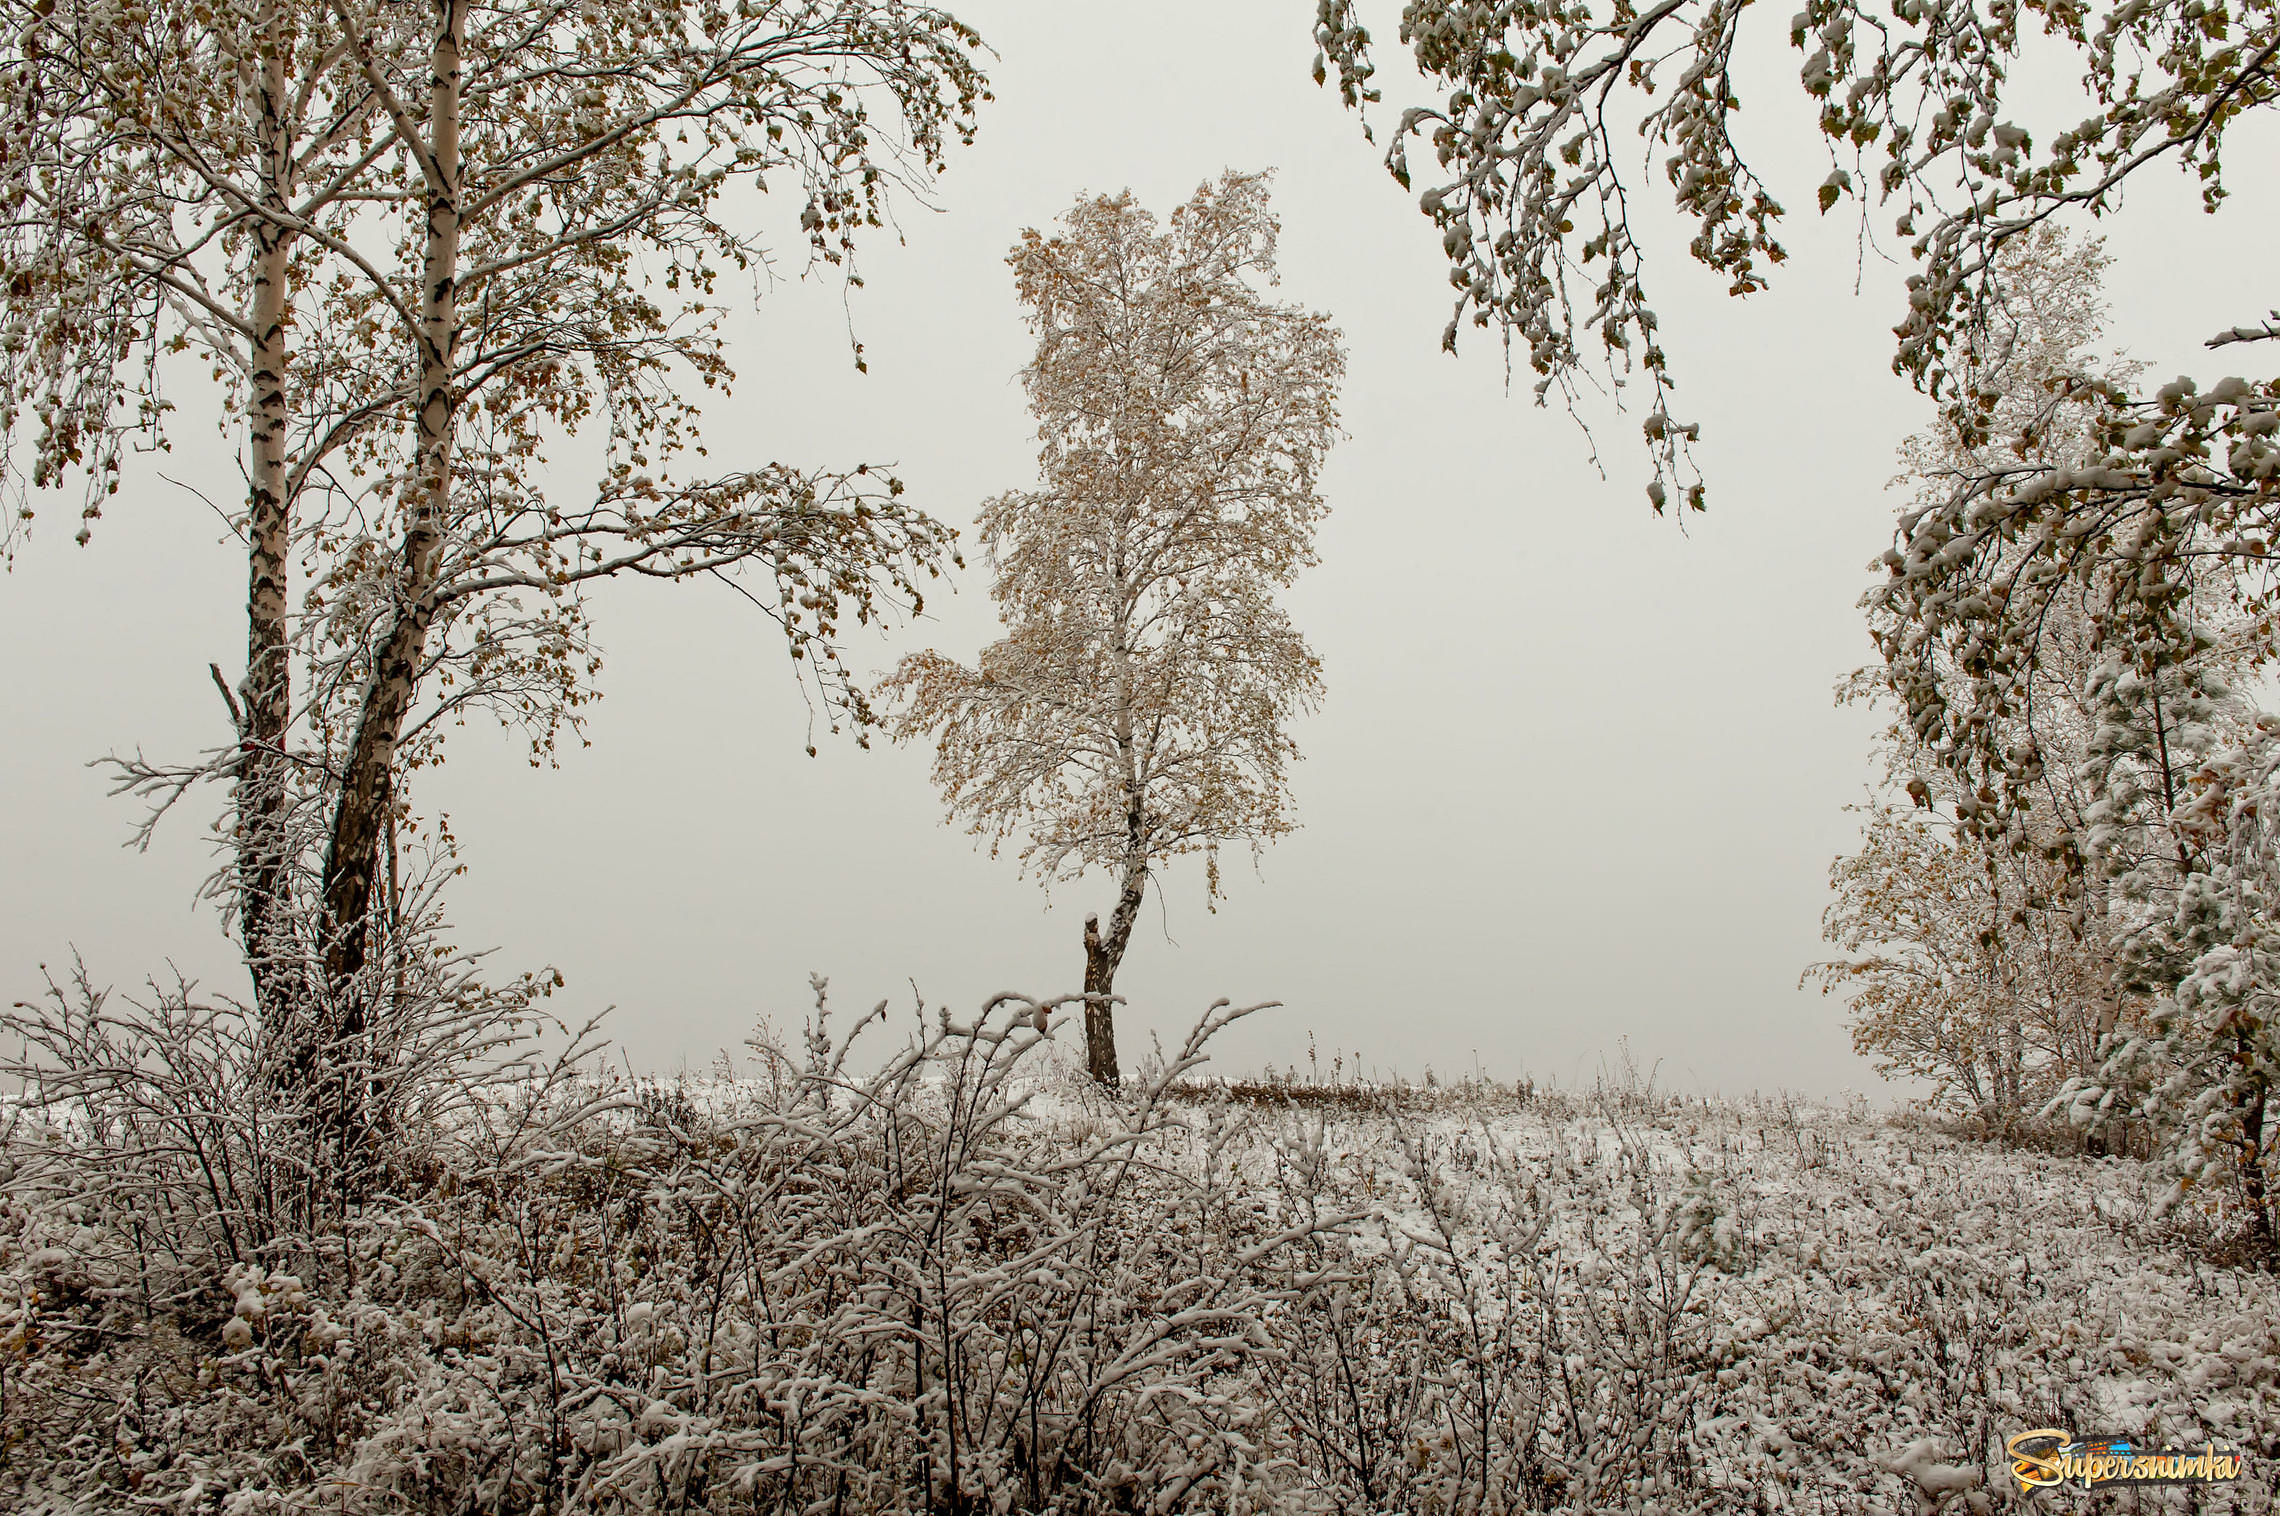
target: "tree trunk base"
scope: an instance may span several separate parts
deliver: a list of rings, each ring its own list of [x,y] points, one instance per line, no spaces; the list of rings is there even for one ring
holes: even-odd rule
[[[1120,1087],[1120,1074],[1114,1040],[1112,985],[1115,966],[1101,940],[1097,916],[1087,916],[1084,929],[1086,960],[1084,991],[1087,998],[1085,1018],[1087,1073],[1097,1082],[1112,1090]]]

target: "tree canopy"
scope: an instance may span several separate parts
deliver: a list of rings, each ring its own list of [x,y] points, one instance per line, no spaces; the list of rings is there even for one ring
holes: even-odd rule
[[[1233,173],[1202,188],[1162,226],[1128,194],[1080,199],[1054,237],[1026,231],[1008,259],[1038,347],[1022,377],[1038,427],[1041,489],[1003,494],[983,507],[979,529],[1005,634],[970,667],[935,651],[906,657],[891,682],[897,738],[934,740],[934,778],[951,815],[993,842],[1020,836],[1022,861],[1048,879],[1069,879],[1097,866],[1115,875],[1119,889],[1105,934],[1087,923],[1087,984],[1092,1071],[1111,1082],[1117,1077],[1107,998],[1151,875],[1172,857],[1204,854],[1209,896],[1218,894],[1218,849],[1232,842],[1260,846],[1292,828],[1290,720],[1321,696],[1318,663],[1275,597],[1313,557],[1320,466],[1335,438],[1343,351],[1327,318],[1269,300],[1277,233],[1263,175]]]
[[[1658,512],[1676,489],[1694,507],[1704,499],[1687,447],[1698,432],[1674,415],[1675,383],[1633,218],[1650,185],[1630,164],[1657,169],[1678,213],[1695,224],[1689,252],[1742,296],[1762,288],[1788,254],[1778,234],[1785,208],[1735,143],[1736,58],[1764,19],[1740,0],[1496,0],[1408,0],[1397,33],[1439,98],[1401,107],[1385,161],[1438,231],[1455,293],[1444,342],[1452,348],[1465,326],[1492,327],[1527,356],[1539,400],[1595,371],[1644,386],[1642,430],[1655,468],[1649,492]],[[2115,213],[2129,178],[2166,160],[2195,175],[2211,210],[2228,195],[2222,151],[2234,122],[2275,100],[2280,13],[2269,0],[1992,4],[1969,0],[1807,0],[1786,29],[1828,150],[1830,172],[1813,193],[1823,213],[1849,198],[1880,213],[1912,260],[1893,367],[1942,403],[1959,435],[1985,436],[1995,394],[1973,380],[1984,362],[2001,250],[2054,215]],[[1316,74],[1356,109],[1380,100],[1371,36],[1356,0],[1318,0]],[[2081,99],[2020,86],[2022,74],[2075,70]],[[2142,443],[2132,461],[2159,470]],[[2225,339],[2272,335],[2251,325]]]

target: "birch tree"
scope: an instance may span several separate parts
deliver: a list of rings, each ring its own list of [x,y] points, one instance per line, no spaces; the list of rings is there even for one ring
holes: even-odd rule
[[[1915,808],[1883,801],[1864,807],[1862,844],[1830,867],[1833,900],[1823,916],[1823,936],[1842,957],[1812,965],[1805,977],[1846,998],[1854,1047],[1888,1077],[1897,1074],[1931,1081],[1933,1105],[1956,1105],[2006,1127],[2041,1110],[2065,1084],[2099,1069],[2104,1037],[2142,1017],[2143,997],[2125,990],[2123,954],[2101,885],[2085,890],[2063,856],[1988,847],[1955,823],[1950,795]]]
[[[382,864],[407,805],[403,785],[458,715],[483,708],[530,729],[536,754],[577,718],[597,670],[579,587],[615,575],[678,579],[756,570],[741,588],[775,619],[833,722],[871,723],[870,707],[835,655],[839,630],[916,594],[952,538],[867,466],[696,474],[698,394],[728,387],[718,282],[753,277],[771,263],[771,219],[739,196],[774,189],[817,265],[843,265],[896,191],[922,189],[985,95],[974,33],[941,11],[882,0],[785,0],[734,7],[376,0],[312,9],[249,1],[241,6],[16,6],[7,87],[6,420],[37,419],[21,481],[35,490],[89,471],[93,514],[127,444],[164,437],[159,355],[188,348],[211,361],[242,420],[251,490],[237,527],[252,559],[250,674],[230,700],[235,740],[199,764],[124,763],[122,780],[166,806],[202,779],[235,779],[236,913],[265,1013],[296,1046],[301,1080],[349,1062],[377,984],[370,965],[389,920]],[[546,441],[596,424],[607,434],[602,478],[575,498],[546,470]]]
[[[2206,463],[2176,470],[2171,493],[2130,478],[2116,454],[2139,444],[2115,434],[2114,399],[2136,383],[2138,364],[2098,354],[2104,254],[2040,227],[1999,254],[1986,331],[1967,378],[1983,396],[1987,434],[1974,442],[1943,425],[1910,440],[1903,481],[1916,484],[1883,580],[1863,601],[1883,660],[1857,673],[1847,694],[1887,706],[1887,797],[1871,806],[1861,850],[1836,862],[1823,934],[1847,956],[1812,969],[1826,989],[1848,991],[1858,1049],[2002,1117],[2063,1114],[2087,1129],[2140,1119],[2180,1187],[2203,1183],[2261,1254],[2274,1250],[2271,1167],[2280,1157],[2272,1105],[2280,1054],[2268,1029],[2280,982],[2269,940],[2280,862],[2266,818],[2279,794],[2271,724],[2250,698],[2271,651],[2267,580],[2249,547],[2210,530],[2241,502]],[[2185,426],[2209,425],[2217,407],[2180,404]]]
[[[2097,1068],[2103,1039],[2144,1009],[2143,989],[2125,969],[2131,922],[2115,897],[2102,816],[2160,822],[2123,793],[2136,762],[2178,733],[2173,711],[2154,737],[2106,718],[2097,691],[2104,649],[2094,602],[2070,597],[2045,606],[2041,650],[1991,739],[2002,748],[2038,753],[2029,804],[1997,826],[1998,800],[1948,767],[1936,739],[1913,724],[1903,684],[1927,670],[1882,661],[1854,673],[1841,698],[1881,709],[1891,720],[1878,739],[1884,793],[1866,807],[1861,849],[1834,862],[1823,936],[1847,956],[1814,966],[1807,976],[1849,997],[1856,1049],[1892,1070],[1935,1081],[1935,1100],[1957,1099],[2006,1124],[2039,1110],[2063,1082]],[[1904,512],[1937,507],[1961,480],[2024,462],[2046,467],[2079,464],[2096,450],[2093,412],[2055,399],[2069,375],[2097,371],[2129,383],[2138,366],[2096,350],[2103,333],[2105,256],[2101,244],[2041,227],[2005,247],[1990,294],[1989,338],[1973,386],[1993,396],[1986,438],[1967,443],[1938,421],[1904,441],[1896,485],[1910,489]],[[1871,629],[1886,648],[1911,635],[1873,596],[1868,604]],[[1942,655],[1927,672],[1949,686],[1969,682],[1972,672]]]
[[[285,887],[293,715],[288,588],[295,499],[386,405],[387,378],[335,332],[315,333],[311,311],[294,309],[371,197],[379,103],[347,65],[321,11],[256,0],[195,9],[7,4],[12,49],[0,64],[0,180],[9,209],[0,243],[5,339],[0,341],[0,438],[12,500],[0,537],[9,548],[33,519],[36,493],[82,481],[79,541],[87,544],[131,449],[166,445],[160,355],[189,351],[211,368],[226,421],[241,430],[248,492],[233,526],[248,550],[247,649],[244,675],[228,699],[236,738],[214,768],[235,780],[234,888],[228,897],[260,1004],[282,1015],[280,917]],[[305,342],[340,355],[323,381],[296,360]]]
[[[1203,854],[1208,901],[1220,895],[1219,849],[1240,842],[1256,850],[1293,828],[1291,720],[1321,698],[1320,666],[1275,596],[1314,560],[1319,469],[1336,436],[1343,349],[1327,317],[1271,301],[1277,235],[1265,175],[1232,173],[1200,190],[1162,226],[1129,194],[1078,200],[1053,237],[1027,230],[1008,258],[1038,347],[1022,377],[1038,427],[1041,486],[988,501],[978,523],[1004,632],[970,667],[933,650],[904,658],[887,685],[892,736],[934,741],[933,777],[951,817],[997,846],[1018,837],[1022,863],[1050,882],[1103,870],[1115,889],[1106,925],[1088,915],[1083,932],[1088,1071],[1107,1085],[1120,1079],[1113,1033],[1114,982],[1150,884],[1172,858]]]
[[[771,579],[767,604],[836,707],[866,725],[870,710],[832,651],[841,619],[870,619],[882,591],[916,599],[915,573],[948,552],[948,533],[900,502],[900,484],[859,469],[827,473],[781,468],[678,482],[667,472],[694,443],[691,383],[718,389],[732,378],[709,295],[720,276],[768,260],[761,216],[720,203],[732,180],[789,187],[818,258],[843,262],[860,227],[879,224],[889,191],[933,172],[947,142],[969,135],[981,88],[972,33],[938,10],[862,0],[807,0],[721,9],[688,3],[624,10],[571,0],[533,6],[433,0],[414,29],[387,5],[337,7],[349,51],[387,111],[409,224],[396,269],[341,296],[397,334],[411,396],[383,530],[362,535],[363,560],[335,594],[355,608],[335,624],[340,775],[318,888],[326,981],[344,987],[363,969],[392,775],[404,744],[435,728],[415,710],[424,680],[443,663],[473,676],[469,691],[488,699],[487,668],[518,676],[509,711],[548,732],[587,671],[577,585],[626,573],[678,579],[752,566]],[[548,429],[573,430],[595,415],[607,426],[610,459],[594,496],[572,506],[539,473]],[[534,682],[505,650],[520,647],[548,667]],[[455,449],[471,431],[482,449],[464,466]]]

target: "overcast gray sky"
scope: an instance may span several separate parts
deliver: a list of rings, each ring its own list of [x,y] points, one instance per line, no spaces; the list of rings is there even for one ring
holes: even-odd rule
[[[1569,420],[1508,391],[1492,339],[1440,354],[1445,282],[1434,235],[1332,96],[1310,82],[1309,4],[1165,3],[1146,7],[992,1],[959,7],[1000,53],[977,147],[956,155],[938,200],[864,252],[865,289],[786,280],[737,321],[737,391],[708,414],[718,464],[894,462],[922,506],[964,526],[983,497],[1034,482],[1032,429],[1014,375],[1029,347],[1002,257],[1021,227],[1048,225],[1080,191],[1131,189],[1162,214],[1223,168],[1275,167],[1285,297],[1331,313],[1350,345],[1344,441],[1326,471],[1321,560],[1289,600],[1326,667],[1328,705],[1299,729],[1301,833],[1229,871],[1229,898],[1208,914],[1199,870],[1174,870],[1119,975],[1126,1059],[1183,1029],[1215,997],[1286,1002],[1223,1041],[1232,1068],[1304,1059],[1308,1036],[1386,1071],[1485,1069],[1586,1083],[1622,1040],[1684,1090],[1881,1089],[1849,1047],[1839,1004],[1795,987],[1870,770],[1867,715],[1833,707],[1831,687],[1869,652],[1855,604],[1889,529],[1894,446],[1927,412],[1888,369],[1903,270],[1857,248],[1854,223],[1810,214],[1826,171],[1778,24],[1762,26],[1740,139],[1789,206],[1792,261],[1770,293],[1739,304],[1685,261],[1676,224],[1656,213],[1658,303],[1714,496],[1684,531],[1648,513],[1632,420],[1600,427],[1605,479]],[[912,991],[963,1009],[994,989],[1063,994],[1079,985],[1081,917],[1109,903],[1105,880],[1043,890],[942,822],[924,754],[808,736],[775,630],[722,585],[609,587],[595,615],[608,663],[586,750],[534,772],[511,737],[472,725],[419,799],[449,813],[469,867],[453,898],[460,942],[496,946],[502,971],[552,962],[567,974],[566,1012],[617,1005],[612,1026],[635,1066],[700,1065],[767,1013],[795,1025],[819,971],[843,1010]],[[204,504],[144,469],[79,550],[58,500],[0,588],[6,801],[0,821],[0,994],[21,999],[77,945],[99,980],[130,984],[173,964],[226,990],[238,983],[213,917],[191,907],[217,791],[140,855],[119,848],[134,815],[84,763],[111,749],[182,755],[227,738],[206,666],[241,667],[243,563]],[[2268,266],[2273,218],[2204,217],[2175,175],[2144,184],[2113,236],[2115,337],[2162,371],[2210,369],[2200,339],[2259,312],[2244,280],[2169,277],[2192,249],[2202,270]],[[853,647],[872,670],[929,644],[969,659],[995,627],[978,565],[920,619]],[[224,441],[187,419],[165,471],[223,499],[238,492]],[[2236,164],[2270,162],[2270,132],[2232,145]],[[850,319],[870,365],[856,374],[845,346]]]

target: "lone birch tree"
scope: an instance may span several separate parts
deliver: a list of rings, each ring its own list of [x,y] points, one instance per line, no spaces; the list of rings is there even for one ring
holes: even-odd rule
[[[1117,891],[1105,930],[1095,914],[1084,922],[1087,1063],[1092,1077],[1113,1086],[1120,1078],[1113,1034],[1114,981],[1152,877],[1172,857],[1203,854],[1209,901],[1220,895],[1219,848],[1240,841],[1256,850],[1294,827],[1288,769],[1298,755],[1287,725],[1321,698],[1320,666],[1275,596],[1314,560],[1319,468],[1337,435],[1336,391],[1345,366],[1339,334],[1325,316],[1269,301],[1277,236],[1265,175],[1232,173],[1200,189],[1162,228],[1129,194],[1080,199],[1053,238],[1026,230],[1009,258],[1038,348],[1022,377],[1039,430],[1041,487],[988,501],[978,523],[1005,632],[971,668],[933,650],[905,658],[887,685],[893,737],[935,741],[934,779],[951,816],[997,845],[1019,835],[1023,865],[1051,882],[1105,869]]]

